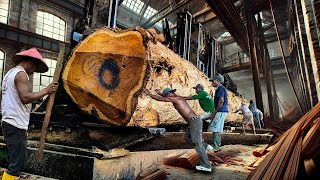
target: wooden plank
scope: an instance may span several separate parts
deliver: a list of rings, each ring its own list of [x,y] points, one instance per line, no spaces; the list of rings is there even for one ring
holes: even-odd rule
[[[307,113],[292,127],[283,135],[273,149],[255,170],[249,175],[247,179],[281,179],[284,174],[286,166],[290,160],[293,151],[296,143],[299,139],[303,132],[312,122],[319,114],[320,110],[320,104],[318,103],[314,108]],[[293,169],[293,174],[297,170]],[[297,153],[297,149],[296,151],[293,153]]]
[[[163,160],[163,164],[166,165],[173,166],[177,166],[178,162],[178,157],[179,157],[183,154],[185,153],[173,153],[175,154],[170,154],[164,157]]]
[[[187,152],[189,153],[185,153],[179,157],[178,158],[178,162],[177,166],[182,167],[187,169],[191,169],[195,167],[200,160],[200,158],[197,152]]]
[[[283,180],[284,179],[288,179],[292,180],[296,179],[299,163],[300,159],[300,155],[302,144],[302,137],[300,137],[293,151],[292,156],[291,156],[287,167],[285,172]]]
[[[42,128],[41,136],[40,138],[38,152],[37,156],[37,160],[41,160],[42,158],[44,145],[45,143],[45,138],[47,131],[48,126],[50,119],[53,105],[56,92],[55,94],[55,92],[51,94],[50,93],[49,98],[48,103],[47,103],[45,116]],[[59,46],[59,53],[56,65],[56,67],[53,78],[53,82],[58,82],[59,79],[61,74],[62,66],[63,59],[65,50],[65,45],[64,43],[60,43]]]
[[[259,148],[253,151],[253,154],[255,157],[259,157],[263,156],[263,155],[266,151],[269,146],[270,145],[267,145],[261,148]]]
[[[313,146],[314,146],[314,142],[316,141],[319,136],[320,131],[319,127],[320,129],[320,118],[317,118],[314,122],[314,123],[311,127],[307,134],[305,136],[303,140],[302,147],[302,152],[303,154],[309,149]]]

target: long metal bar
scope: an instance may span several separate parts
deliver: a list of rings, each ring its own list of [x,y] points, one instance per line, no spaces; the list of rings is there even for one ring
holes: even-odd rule
[[[192,22],[192,14],[191,13],[187,11],[187,13],[189,16],[190,17],[188,27],[189,32],[188,33],[188,43],[187,56],[187,60],[191,60],[189,59],[190,53],[190,48],[191,40],[191,36]]]
[[[188,30],[189,25],[188,21],[189,22],[188,18],[188,14],[186,14],[185,17],[185,28],[184,35],[185,33],[184,37],[184,41],[183,45],[184,49],[183,54],[183,58],[187,60],[190,60],[188,59],[187,58],[187,54],[188,50],[187,47],[188,37],[189,39]]]
[[[306,63],[306,57],[304,45],[302,39],[302,31],[300,26],[301,24],[299,18],[299,14],[298,12],[296,0],[293,0],[293,2],[296,18],[297,26],[299,35],[300,43],[300,47],[302,54],[303,59],[301,63],[303,63],[304,71],[306,76],[308,91],[309,96],[310,100],[310,107],[313,107],[313,103],[311,87],[309,82],[310,82],[309,74],[308,69]]]
[[[270,67],[271,67],[269,59],[267,61],[267,54],[269,53],[267,47],[266,42],[265,44],[264,34],[261,34],[259,37],[260,49],[261,55],[261,59],[264,65],[263,67],[266,81],[267,87],[267,91],[269,110],[270,118],[271,120],[275,120],[274,115],[274,111],[272,94],[271,79],[270,75],[272,74],[270,73],[271,69]],[[262,28],[262,20],[260,16],[260,14],[258,14],[258,27],[260,31]]]
[[[309,14],[307,14],[306,4],[305,0],[301,0],[302,11],[303,13],[304,21],[306,32],[308,44],[311,60],[311,62],[313,73],[314,78],[315,82],[316,90],[317,94],[318,102],[320,101],[320,86],[318,69],[317,62],[313,45],[312,41],[312,37],[309,22]]]
[[[197,60],[196,65],[199,70],[200,53],[201,45],[202,31],[202,26],[199,22],[198,27],[199,31],[198,32],[198,40],[197,55]]]
[[[256,104],[258,108],[259,109],[263,112],[264,112],[262,95],[260,79],[260,75],[258,67],[258,63],[257,59],[256,48],[254,41],[254,33],[255,33],[253,24],[255,19],[251,11],[252,0],[249,0],[245,1],[245,11],[247,23],[247,35],[248,39],[249,53],[251,61],[251,65],[253,78],[254,87]]]
[[[152,16],[144,23],[143,22],[142,27],[148,28],[152,26],[162,19],[171,14],[175,12],[176,10],[190,2],[194,0],[182,0],[175,4],[170,4],[162,9]]]
[[[118,4],[119,0],[110,0],[109,3],[109,12],[108,23],[108,27],[113,28],[117,27],[116,26],[117,14],[118,8]]]
[[[271,12],[272,12],[273,21],[274,21],[275,28],[277,35],[279,44],[282,57],[283,62],[285,67],[286,72],[291,88],[295,96],[296,101],[297,100],[299,107],[301,110],[301,112],[305,112],[304,111],[301,105],[300,100],[299,100],[295,89],[293,85],[292,79],[289,73],[286,60],[285,61],[285,57],[281,41],[279,35],[278,28],[275,18],[273,6],[272,4],[272,0],[269,0]]]

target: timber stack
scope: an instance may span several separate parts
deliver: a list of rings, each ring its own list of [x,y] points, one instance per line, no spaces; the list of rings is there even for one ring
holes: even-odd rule
[[[165,46],[160,43],[155,41],[155,37],[150,34],[147,30],[141,28],[121,31],[113,29],[103,28],[95,31],[91,34],[75,48],[71,56],[65,65],[63,73],[63,84],[66,91],[73,101],[86,113],[97,117],[104,122],[109,124],[121,126],[126,126],[149,127],[161,125],[174,125],[185,124],[184,120],[173,107],[171,103],[158,102],[141,93],[144,87],[150,90],[154,93],[156,89],[164,89],[166,86],[177,90],[177,94],[183,96],[187,96],[195,94],[193,87],[199,83],[203,84],[207,92],[212,95],[214,94],[214,89],[206,76],[188,61],[183,59]],[[233,93],[228,91],[230,112],[234,112],[244,100]],[[197,101],[190,101],[189,103],[192,109],[198,114],[202,113]],[[227,120],[236,120],[241,121],[240,115],[233,113],[229,113]]]
[[[255,154],[262,157],[258,158],[255,163],[250,164],[256,169],[249,175],[247,179],[298,179],[306,176],[319,179],[319,172],[315,164],[319,161],[320,157],[320,109],[320,103],[319,103],[300,119],[296,124],[283,134],[276,144],[268,148],[264,148],[254,153]],[[270,149],[269,153],[265,155],[262,154]]]

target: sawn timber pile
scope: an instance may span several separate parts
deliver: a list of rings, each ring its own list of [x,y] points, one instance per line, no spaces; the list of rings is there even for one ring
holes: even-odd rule
[[[187,96],[195,94],[193,87],[199,83],[203,84],[207,92],[212,95],[214,94],[214,89],[206,76],[187,60],[183,59],[165,46],[158,42],[154,42],[151,35],[145,29],[120,31],[104,28],[95,31],[91,34],[76,47],[66,64],[63,73],[63,85],[68,94],[75,103],[85,112],[95,116],[104,122],[115,125],[128,126],[148,127],[162,125],[167,125],[186,124],[184,120],[174,108],[171,103],[162,102],[158,102],[141,93],[143,88],[149,89],[155,94],[154,89],[163,89],[166,87],[177,89],[176,95]],[[240,106],[241,102],[245,100],[228,91],[229,103],[229,111],[233,112]],[[202,111],[197,101],[189,101],[190,106],[197,114],[201,114]],[[229,113],[226,121],[240,121],[240,115],[233,113]]]
[[[255,162],[251,163],[252,167],[255,167],[255,164],[258,164],[253,172],[249,175],[247,179],[292,179],[301,179],[305,177],[310,177],[306,179],[319,179],[320,175],[319,170],[320,148],[320,103],[318,103],[293,126],[283,134],[276,144],[272,146],[272,150],[265,155],[263,155],[268,148],[261,149],[261,151],[255,153],[262,157]]]

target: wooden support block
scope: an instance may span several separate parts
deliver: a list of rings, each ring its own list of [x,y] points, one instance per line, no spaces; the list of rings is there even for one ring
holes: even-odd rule
[[[200,158],[197,152],[187,152],[189,153],[185,153],[178,158],[178,162],[177,166],[182,167],[187,169],[191,169],[195,167],[198,163],[200,159]]]
[[[136,178],[136,180],[165,180],[166,178],[166,172],[156,164],[152,164],[152,165],[145,169],[141,170],[141,171]]]
[[[164,157],[163,161],[164,165],[175,166],[177,166],[178,162],[178,158],[183,154],[185,153],[173,153],[175,154],[170,154]]]
[[[259,157],[263,156],[267,149],[269,145],[267,145],[261,148],[259,148],[253,151],[253,154],[255,157]]]

